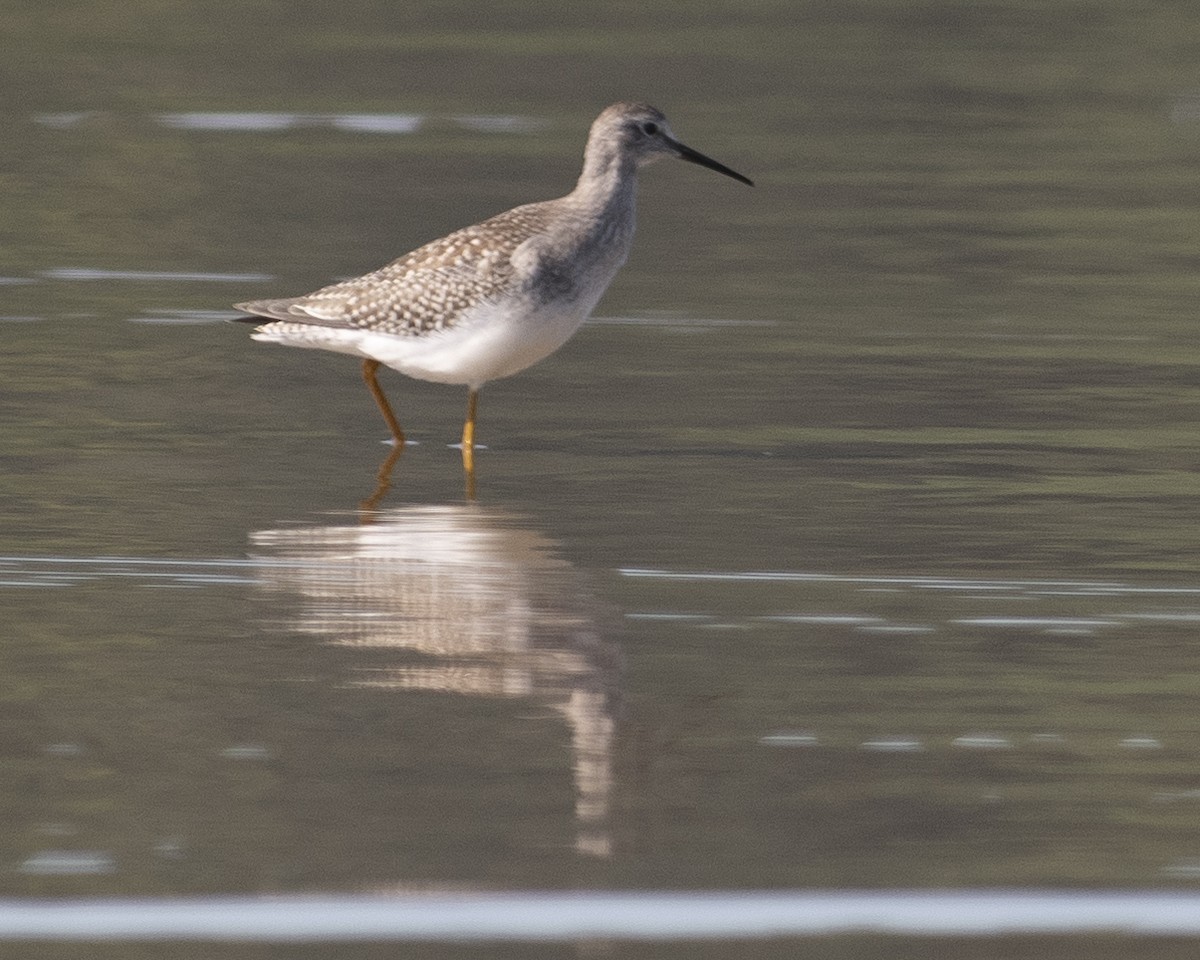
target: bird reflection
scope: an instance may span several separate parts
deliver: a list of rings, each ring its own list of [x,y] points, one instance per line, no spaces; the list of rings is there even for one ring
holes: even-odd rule
[[[253,533],[262,586],[301,597],[292,627],[346,646],[395,649],[421,655],[427,662],[361,673],[354,686],[442,692],[481,697],[523,697],[545,705],[566,720],[571,732],[575,790],[576,850],[589,855],[609,856],[612,846],[608,823],[613,785],[612,759],[620,678],[618,647],[600,634],[595,605],[581,588],[579,572],[556,554],[556,543],[537,532],[522,528],[512,516],[467,504],[405,507],[376,512],[370,525],[302,527]]]

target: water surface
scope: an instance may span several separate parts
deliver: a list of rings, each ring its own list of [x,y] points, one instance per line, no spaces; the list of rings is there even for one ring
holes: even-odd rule
[[[1200,385],[1194,358],[1197,126],[1192,16],[1173,7],[871,4],[591,8],[392,6],[360,0],[286,20],[259,4],[230,3],[221,18],[135,2],[100,13],[31,7],[8,23],[3,207],[0,600],[3,604],[0,889],[6,898],[340,896],[522,891],[1163,890],[1190,893],[1200,875],[1196,630],[1200,615],[1196,511]],[[610,100],[654,100],[684,140],[757,180],[753,191],[686,164],[645,171],[635,252],[594,318],[557,356],[482,393],[477,503],[466,502],[457,450],[463,392],[388,376],[384,384],[413,440],[371,510],[387,435],[350,359],[251,343],[229,305],[251,297],[294,294],[373,268],[428,239],[511,206],[570,190],[588,122]],[[972,956],[1045,956],[1045,940],[943,942]],[[828,956],[903,952],[904,940],[823,940]],[[611,955],[669,956],[614,944]],[[1102,936],[1087,956],[1122,948]]]

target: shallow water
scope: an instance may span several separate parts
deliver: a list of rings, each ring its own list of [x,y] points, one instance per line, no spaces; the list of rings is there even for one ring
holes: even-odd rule
[[[1098,888],[1192,890],[1200,875],[1197,481],[1200,380],[1194,357],[1197,119],[1189,13],[1095,4],[1088,16],[1013,3],[969,9],[940,4],[698,6],[684,21],[665,7],[531,8],[388,7],[362,0],[285,21],[259,4],[230,4],[222,21],[134,2],[92,17],[33,7],[10,23],[3,185],[0,594],[6,628],[0,651],[2,913],[27,898],[406,895],[428,891],[769,891]],[[605,103],[632,96],[662,105],[681,139],[756,179],[754,191],[690,165],[662,164],[643,174],[636,250],[591,322],[555,357],[482,393],[476,503],[467,502],[457,450],[463,393],[390,375],[383,382],[413,440],[381,489],[386,433],[350,359],[251,343],[230,303],[299,292],[366,270],[455,227],[571,187],[588,122]],[[942,941],[959,956],[1045,956],[1044,941]],[[829,956],[903,947],[826,940]],[[445,955],[509,955],[502,949],[445,947]],[[593,944],[581,953],[667,956]]]

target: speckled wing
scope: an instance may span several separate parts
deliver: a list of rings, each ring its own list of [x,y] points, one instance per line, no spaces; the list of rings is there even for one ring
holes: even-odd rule
[[[397,336],[418,335],[452,327],[466,309],[497,300],[523,282],[511,260],[513,252],[525,241],[547,229],[549,218],[544,203],[515,208],[481,223],[457,231],[421,247],[382,268],[364,276],[331,285],[301,297],[238,303],[237,308],[268,319],[315,326],[376,331]]]

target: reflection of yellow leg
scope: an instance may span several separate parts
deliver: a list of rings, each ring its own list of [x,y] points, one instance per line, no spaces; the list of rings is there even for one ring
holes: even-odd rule
[[[376,479],[376,487],[370,496],[360,502],[360,522],[366,524],[374,521],[374,512],[391,485],[391,476],[394,468],[404,450],[404,446],[398,443],[390,452],[378,469]]]
[[[391,432],[397,446],[402,447],[405,442],[404,433],[392,410],[384,392],[377,382],[376,373],[381,364],[378,360],[368,359],[363,360],[362,376]]]
[[[462,453],[464,470],[466,481],[466,496],[468,500],[475,500],[474,438],[478,391],[469,387],[467,413],[462,436]]]

